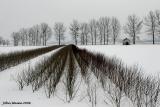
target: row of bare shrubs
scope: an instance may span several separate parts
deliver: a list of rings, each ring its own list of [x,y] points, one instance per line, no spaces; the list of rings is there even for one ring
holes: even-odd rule
[[[78,59],[80,63],[80,67],[86,72],[83,73],[86,73],[87,65],[91,65],[91,70],[95,75],[100,82],[105,92],[107,92],[107,96],[109,95],[113,102],[115,103],[116,107],[120,107],[122,97],[125,96],[129,98],[132,102],[134,106],[135,107],[156,107],[160,106],[158,104],[160,100],[160,81],[159,77],[148,76],[144,75],[140,69],[139,70],[138,66],[129,67],[123,64],[122,61],[119,60],[115,58],[109,58],[101,54],[93,53],[88,51],[84,49],[83,50],[76,48],[78,49],[74,52],[77,53]]]
[[[36,67],[32,68],[28,67],[28,69],[27,69],[23,72],[22,72],[20,76],[21,78],[18,78],[18,82],[22,82],[23,86],[21,88],[21,84],[19,88],[21,91],[25,85],[27,86],[31,84],[32,86],[32,88],[33,92],[37,90],[43,86],[44,85],[46,85],[46,89],[47,87],[49,90],[49,97],[50,95],[50,94],[54,92],[55,89],[54,88],[55,86],[58,82],[62,74],[64,67],[63,67],[65,64],[66,59],[65,59],[67,54],[67,50],[59,49],[61,50],[57,52],[52,55],[48,58],[43,59],[41,62],[36,65]],[[51,88],[51,85],[53,89],[49,89],[50,86]],[[19,77],[19,75],[17,76]]]
[[[138,70],[138,66],[129,67],[125,65],[119,60],[115,58],[110,58],[105,56],[101,54],[95,53],[90,52],[84,49],[80,49],[73,45],[68,45],[44,60],[40,63],[34,68],[30,68],[19,75],[17,81],[21,90],[25,86],[31,85],[33,92],[41,88],[42,86],[45,87],[47,97],[51,98],[51,95],[55,95],[56,90],[58,86],[61,82],[65,87],[65,101],[69,102],[73,100],[76,96],[80,88],[81,81],[77,81],[80,76],[87,86],[86,90],[88,101],[91,102],[92,106],[93,107],[97,106],[98,85],[93,81],[95,76],[96,81],[100,84],[101,87],[104,92],[104,96],[106,96],[104,101],[108,104],[107,100],[108,101],[112,102],[113,106],[120,107],[121,105],[122,98],[126,97],[131,101],[134,107],[157,107],[160,100],[160,83],[159,79],[151,76],[145,76],[139,68]]]
[[[65,101],[70,102],[74,98],[76,94],[75,89],[76,86],[75,85],[77,75],[76,68],[75,64],[76,62],[72,49],[72,45],[64,47],[63,48],[56,52],[51,55],[50,57],[46,58],[39,63],[33,68],[27,67],[29,68],[25,70],[18,75],[16,80],[18,84],[20,90],[23,90],[24,86],[26,86],[31,85],[33,93],[35,91],[36,91],[42,87],[46,88],[45,89],[45,92],[48,98],[50,98],[52,94],[54,96],[56,89],[56,87],[62,78],[64,77],[65,78],[61,81],[65,87],[66,95]],[[76,90],[78,91],[77,87]]]
[[[2,71],[8,68],[16,65],[28,60],[38,56],[39,55],[46,53],[55,49],[59,48],[61,46],[56,45],[58,46],[52,46],[40,48],[31,50],[21,51],[2,54],[0,56],[0,71]]]

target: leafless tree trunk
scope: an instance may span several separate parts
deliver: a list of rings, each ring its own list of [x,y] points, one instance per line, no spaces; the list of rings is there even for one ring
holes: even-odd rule
[[[157,32],[159,35],[160,38],[160,10],[156,10],[155,15],[156,13],[156,18],[157,22],[156,20],[157,24]]]
[[[61,45],[61,40],[64,40],[64,34],[66,30],[66,29],[63,23],[59,22],[60,23],[55,23],[54,28],[54,33],[56,37],[56,40],[58,40],[58,44]]]
[[[91,24],[93,27],[93,36],[92,34],[94,41],[95,46],[96,45],[97,39],[98,27],[98,23],[94,18],[91,22],[93,23]]]
[[[84,42],[87,46],[88,42],[88,37],[89,31],[89,27],[87,23],[82,23],[80,27],[81,35],[82,36],[81,39],[82,44],[84,44]]]
[[[93,46],[93,32],[94,26],[93,25],[94,19],[92,19],[89,23],[89,32],[91,36],[91,41]]]
[[[97,36],[97,31],[98,25],[97,27],[98,23],[95,19],[92,19],[89,24],[89,29],[91,30],[89,30],[91,37],[92,45],[95,44],[96,46],[96,44],[97,40],[96,42]]]
[[[113,40],[113,44],[117,43],[116,42],[116,38],[117,39],[120,33],[121,28],[119,20],[117,18],[113,17],[112,20],[111,24],[112,30]]]
[[[25,36],[25,29],[23,28],[18,32],[20,32],[21,42],[22,46],[25,46],[25,40],[26,42],[25,38],[26,34]]]
[[[139,18],[135,15],[134,14],[129,16],[128,15],[128,20],[125,26],[124,27],[124,32],[133,38],[133,44],[137,43],[136,42],[136,38],[137,36],[140,32],[142,28],[142,23],[144,22],[139,19],[141,18]]]
[[[101,24],[103,28],[103,41],[105,46],[106,42],[106,37],[107,39],[107,46],[109,42],[109,36],[111,33],[111,28],[110,24],[111,26],[111,21],[109,17],[101,17],[99,20],[99,24]]]
[[[100,23],[99,21],[98,23],[98,32],[100,39],[99,37],[101,46],[102,44],[103,40],[102,42],[103,38],[103,27]]]
[[[28,41],[29,39],[29,46],[32,46],[33,45],[33,41],[34,31],[31,27],[29,30],[29,34],[28,37],[29,35]]]
[[[43,40],[43,45],[46,45],[46,43],[48,39],[48,37],[49,39],[52,33],[52,31],[51,28],[47,25],[49,24],[43,23],[41,25],[42,36]]]
[[[40,39],[40,26],[39,25],[35,25],[34,27],[33,25],[34,35],[34,45],[37,45],[35,46],[40,45],[40,41],[39,43]]]
[[[85,37],[82,25],[81,23],[80,28],[80,35],[81,45],[84,45],[85,43]]]
[[[71,34],[72,35],[75,42],[75,45],[77,45],[78,41],[77,39],[79,35],[79,32],[80,26],[77,20],[72,20],[74,21],[70,24],[70,28]]]
[[[1,36],[0,38],[0,46],[2,43],[3,38]]]
[[[147,30],[145,31],[150,35],[152,35],[152,40],[154,45],[155,43],[155,36],[157,24],[156,21],[156,17],[153,11],[148,12],[150,13],[145,17],[145,23],[144,23],[146,27]]]
[[[13,39],[14,45],[14,46],[18,46],[19,44],[20,39],[20,35],[17,31],[16,34],[14,31],[11,35]]]

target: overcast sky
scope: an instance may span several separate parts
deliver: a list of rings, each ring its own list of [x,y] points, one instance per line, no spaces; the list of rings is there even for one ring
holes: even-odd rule
[[[0,0],[0,36],[3,36],[4,38],[8,38],[12,32],[17,31],[21,28],[24,27],[26,28],[36,24],[41,24],[39,23],[44,22],[48,23],[53,29],[54,22],[64,22],[66,25],[70,23],[73,19],[77,19],[80,21],[88,21],[88,20],[93,18],[97,19],[101,16],[114,16],[118,17],[121,22],[121,24],[124,24],[128,15],[134,13],[138,15],[138,16],[142,18],[151,10],[153,10],[160,9],[160,0]]]

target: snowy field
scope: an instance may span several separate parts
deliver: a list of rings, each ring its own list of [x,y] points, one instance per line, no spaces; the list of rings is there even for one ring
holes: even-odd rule
[[[55,103],[57,103],[53,101],[55,100],[51,101],[49,100],[51,99],[47,99],[44,92],[41,92],[41,90],[37,92],[33,93],[31,89],[30,88],[32,87],[28,87],[22,91],[19,90],[17,85],[16,80],[17,75],[23,71],[23,70],[28,69],[28,66],[30,66],[32,67],[37,63],[42,60],[46,57],[48,57],[52,54],[58,50],[59,49],[57,49],[48,53],[37,57],[28,61],[18,65],[14,67],[12,67],[8,69],[1,72],[0,73],[0,85],[1,89],[0,94],[0,106],[9,107],[17,107],[17,105],[11,105],[9,104],[3,105],[3,102],[25,102],[31,102],[31,105],[19,105],[19,107],[23,107],[22,106],[26,107],[28,106],[35,107],[40,106],[38,107],[43,107],[47,105],[49,105],[49,107]]]
[[[42,61],[44,57],[48,57],[49,56],[59,49],[56,49],[46,54],[42,55],[23,63],[16,66],[8,69],[2,72],[0,72],[0,106],[5,107],[91,107],[91,106],[88,102],[82,101],[84,102],[71,102],[70,104],[66,103],[65,103],[58,98],[56,97],[48,99],[45,94],[43,89],[40,89],[40,90],[33,93],[31,89],[31,87],[25,87],[23,91],[20,91],[15,81],[15,77],[16,77],[18,73],[22,72],[25,69],[27,69],[28,65],[34,66],[37,62]],[[97,46],[78,46],[81,48],[85,48],[91,51],[97,52],[107,55],[105,56],[109,56],[116,57],[122,59],[124,63],[131,66],[135,64],[137,64],[143,69],[146,74],[156,74],[160,73],[159,58],[160,60],[160,45],[138,45],[132,46],[134,45],[128,46],[124,46],[120,45],[112,46],[114,45],[104,46],[99,45]],[[32,49],[37,47],[0,47],[0,53],[21,50]],[[19,102],[31,102],[31,104],[27,105],[12,105],[8,104],[3,105],[3,101],[4,103],[5,101],[10,102],[14,101]],[[113,107],[102,103],[104,104],[97,105],[97,107]],[[133,107],[128,104],[122,103],[122,107]],[[5,50],[7,51],[2,51]]]
[[[85,48],[89,50],[89,51],[101,53],[107,56],[114,57],[115,57],[122,60],[124,63],[130,66],[134,65],[138,65],[146,74],[151,74],[156,75],[160,73],[160,45],[130,45],[126,46],[120,45],[98,45],[94,46],[90,45],[91,46],[78,46],[81,48]]]
[[[44,46],[15,46],[17,47],[11,46],[0,46],[0,54],[12,52],[18,51],[29,50],[39,48],[46,47]]]

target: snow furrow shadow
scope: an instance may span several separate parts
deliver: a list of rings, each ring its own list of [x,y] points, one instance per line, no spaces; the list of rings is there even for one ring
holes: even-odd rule
[[[36,57],[40,55],[44,54],[60,47],[62,46],[54,45],[56,46],[53,46],[41,48],[30,50],[23,51],[17,52],[13,52],[5,54],[1,54],[0,57],[0,71],[2,71],[6,69],[17,65],[21,63]]]

